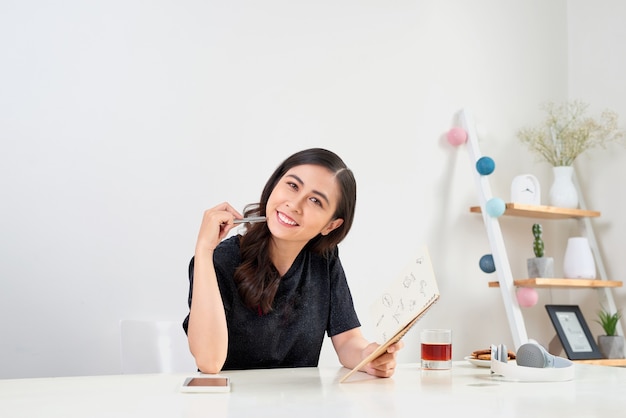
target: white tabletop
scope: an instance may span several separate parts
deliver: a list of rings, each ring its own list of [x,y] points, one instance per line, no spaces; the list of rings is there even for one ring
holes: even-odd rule
[[[428,413],[435,413],[439,416],[479,417],[626,417],[626,368],[575,364],[575,380],[564,382],[515,382],[492,376],[488,368],[478,368],[464,361],[454,362],[452,371],[423,371],[413,364],[400,365],[393,378],[381,379],[358,373],[345,383],[338,382],[348,370],[341,368],[310,368],[237,371],[222,373],[231,377],[232,389],[231,393],[209,393],[201,394],[179,393],[179,386],[187,375],[177,374],[100,376],[0,380],[0,418],[26,417],[30,418],[47,417],[79,418],[98,417],[219,417],[223,416],[246,417],[369,417],[423,416]]]

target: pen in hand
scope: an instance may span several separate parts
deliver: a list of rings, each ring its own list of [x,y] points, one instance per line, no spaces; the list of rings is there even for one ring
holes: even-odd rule
[[[234,219],[233,222],[234,224],[249,223],[265,222],[267,217],[263,216],[254,216],[256,217],[251,217],[240,219]]]

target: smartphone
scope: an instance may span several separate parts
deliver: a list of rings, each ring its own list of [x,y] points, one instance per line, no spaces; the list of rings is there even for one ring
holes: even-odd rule
[[[230,392],[230,379],[228,376],[214,375],[207,376],[201,375],[203,376],[195,376],[186,378],[180,388],[181,392],[193,392],[197,393],[212,392]]]

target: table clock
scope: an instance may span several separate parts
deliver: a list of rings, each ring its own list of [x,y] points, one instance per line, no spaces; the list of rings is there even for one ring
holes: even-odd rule
[[[541,198],[540,185],[538,180],[534,175],[528,174],[515,176],[511,184],[511,202],[532,205],[540,205]]]

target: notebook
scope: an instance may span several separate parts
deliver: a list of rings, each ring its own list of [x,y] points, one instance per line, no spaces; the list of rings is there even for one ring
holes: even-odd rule
[[[375,302],[371,308],[371,317],[375,327],[376,342],[381,344],[378,348],[343,377],[339,382],[344,382],[355,372],[385,352],[390,345],[400,340],[440,297],[439,292],[430,257],[427,248],[423,246],[399,275],[392,281],[387,289]]]

